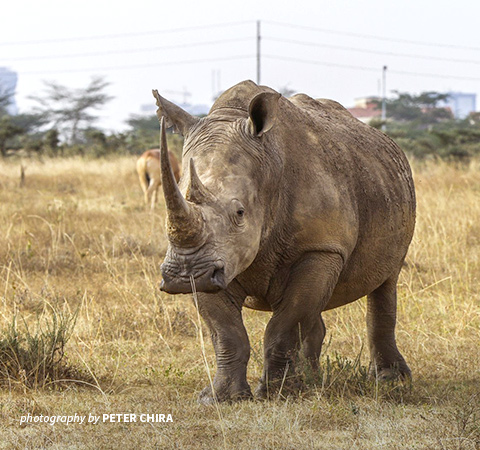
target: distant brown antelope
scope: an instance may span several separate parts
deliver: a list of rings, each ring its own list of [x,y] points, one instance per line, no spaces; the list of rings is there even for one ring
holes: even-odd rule
[[[137,161],[137,171],[142,189],[144,193],[145,203],[148,207],[149,203],[153,211],[156,201],[158,188],[161,184],[160,159],[160,149],[150,149],[143,153]],[[179,162],[173,153],[169,151],[169,159],[177,182],[179,181],[181,174],[181,170]]]

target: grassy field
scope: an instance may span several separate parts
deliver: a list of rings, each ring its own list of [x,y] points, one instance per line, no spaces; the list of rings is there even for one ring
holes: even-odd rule
[[[418,202],[417,230],[399,283],[398,344],[413,372],[412,385],[380,385],[367,378],[368,355],[366,349],[365,300],[324,314],[328,334],[321,361],[321,375],[307,382],[308,388],[296,398],[202,407],[195,400],[214,369],[214,352],[208,339],[189,296],[171,296],[159,292],[160,266],[165,250],[163,198],[154,214],[146,211],[134,168],[135,157],[99,161],[69,160],[25,161],[25,184],[20,187],[20,161],[0,162],[0,449],[115,449],[120,448],[171,449],[480,449],[480,163],[459,167],[442,163],[414,163]],[[88,415],[119,414],[171,414],[174,422],[99,423],[21,423],[21,417]],[[262,335],[270,314],[245,310],[244,316],[253,349],[249,369],[249,381],[254,387],[262,369]]]

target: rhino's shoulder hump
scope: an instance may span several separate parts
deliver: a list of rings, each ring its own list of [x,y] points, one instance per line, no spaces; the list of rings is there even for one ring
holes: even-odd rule
[[[314,99],[304,94],[298,94],[288,99],[296,106],[305,110],[313,116],[324,117],[330,117],[334,116],[346,119],[353,119],[353,116],[339,103],[333,100],[327,99]]]

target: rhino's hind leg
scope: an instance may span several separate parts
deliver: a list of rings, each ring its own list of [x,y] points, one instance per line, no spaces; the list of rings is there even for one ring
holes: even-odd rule
[[[273,316],[269,322],[265,333],[264,356],[264,372],[260,383],[255,392],[256,397],[265,398],[280,391],[285,394],[298,390],[301,386],[301,377],[295,370],[298,363],[298,356],[300,349],[306,361],[314,371],[318,368],[318,362],[325,333],[325,328],[321,314],[333,291],[342,267],[342,260],[339,255],[326,253],[312,253],[304,257],[290,272],[287,289],[281,301],[274,310]]]
[[[213,386],[209,385],[200,393],[199,402],[203,404],[212,404],[218,402],[239,400],[252,398],[252,394],[246,378],[247,366],[250,354],[250,346],[247,333],[242,321],[241,310],[224,290],[216,294],[209,294],[197,293],[199,312],[209,328],[216,355],[217,371],[212,383]]]
[[[369,347],[371,359],[371,364],[370,371],[372,375],[382,380],[391,380],[399,377],[403,378],[410,377],[411,373],[403,357],[399,351],[396,344],[395,334],[397,299],[397,292],[396,288],[398,276],[394,276],[388,280],[378,288],[367,296],[367,323]]]

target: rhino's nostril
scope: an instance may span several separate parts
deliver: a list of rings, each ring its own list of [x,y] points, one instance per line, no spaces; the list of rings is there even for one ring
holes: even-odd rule
[[[225,276],[224,267],[221,267],[214,270],[211,277],[211,281],[213,285],[217,286],[222,289],[226,289],[227,285],[226,284]]]
[[[170,281],[170,277],[168,277],[162,269],[162,279],[160,285],[160,289],[161,291],[165,291],[166,288],[166,284]]]

